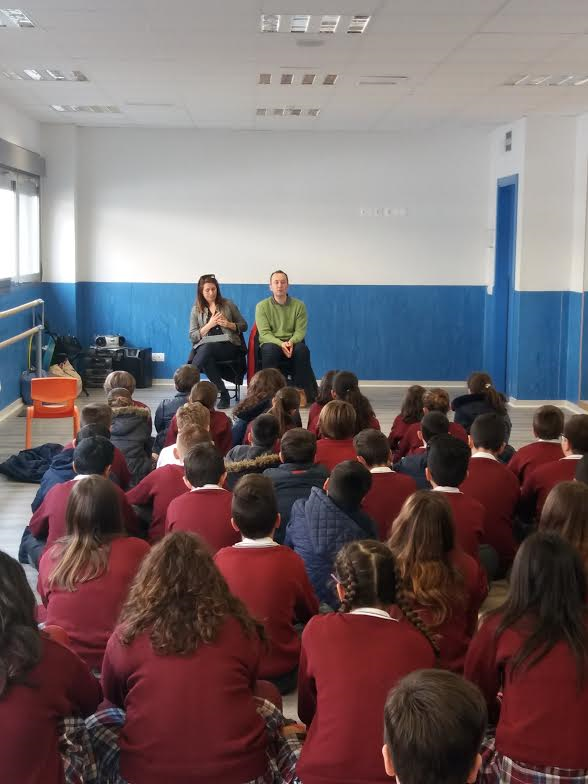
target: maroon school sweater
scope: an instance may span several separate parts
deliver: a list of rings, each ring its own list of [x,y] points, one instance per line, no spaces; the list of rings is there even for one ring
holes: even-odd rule
[[[451,603],[450,614],[441,625],[433,625],[430,610],[415,603],[413,605],[423,620],[438,638],[440,650],[439,666],[457,673],[462,673],[468,646],[477,628],[479,610],[488,593],[486,573],[477,560],[457,548],[450,555],[451,564],[463,577],[463,600]]]
[[[398,462],[397,453],[399,444],[406,432],[411,426],[412,423],[408,423],[403,419],[401,415],[397,415],[393,422],[388,438],[392,454],[393,462]]]
[[[321,438],[317,443],[317,447],[314,462],[319,463],[325,466],[329,472],[339,463],[346,460],[356,460],[356,454],[353,442],[353,438],[347,439],[339,439]]]
[[[69,649],[43,635],[41,660],[27,676],[27,684],[12,685],[0,700],[0,781],[6,784],[63,784],[63,768],[58,746],[58,722],[65,717],[75,715],[86,717],[95,711],[101,699],[100,685],[82,661]]]
[[[296,771],[304,784],[386,784],[390,781],[385,772],[382,757],[383,710],[388,691],[404,676],[417,669],[434,667],[435,659],[432,649],[425,637],[403,618],[399,621],[362,615],[335,613],[313,617],[303,632],[298,685],[298,714],[309,729]]]
[[[309,408],[307,428],[309,431],[314,433],[318,438],[318,426],[320,414],[325,404],[314,402]]]
[[[563,458],[541,465],[527,473],[525,480],[521,489],[521,509],[529,518],[534,517],[538,521],[549,492],[560,482],[574,480],[578,461],[574,458]]]
[[[517,550],[513,534],[513,517],[519,500],[520,490],[517,479],[509,469],[497,460],[472,456],[469,463],[468,475],[460,487],[464,494],[479,501],[487,512],[483,542],[493,547],[498,554],[503,567],[511,563]]]
[[[504,691],[496,733],[496,748],[498,752],[514,760],[536,766],[588,769],[588,744],[586,740],[586,728],[588,724],[588,681],[579,688],[575,657],[568,645],[562,640],[536,664],[527,669],[528,660],[512,677],[510,663],[523,644],[525,638],[520,631],[510,628],[495,640],[495,631],[499,622],[499,616],[494,616],[484,623],[472,641],[465,662],[465,676],[479,686],[491,711],[496,715],[496,696],[499,691]]]
[[[362,503],[362,508],[377,524],[380,541],[387,541],[392,524],[398,515],[405,500],[417,490],[416,482],[410,477],[396,472],[392,471],[372,473],[372,486]]]
[[[487,513],[485,508],[478,500],[463,493],[453,493],[437,490],[434,492],[441,492],[450,505],[453,515],[456,539],[456,544],[465,552],[478,561],[480,544],[484,541]]]
[[[75,483],[82,480],[72,479],[67,482],[56,485],[49,490],[41,505],[33,514],[29,523],[29,528],[34,537],[41,539],[47,538],[46,549],[52,545],[55,541],[66,534],[66,512],[68,500]],[[137,518],[124,493],[117,485],[113,484],[119,498],[123,522],[127,531],[131,535],[139,535],[139,524]]]
[[[109,641],[103,663],[102,680],[105,697],[126,711],[126,720],[120,736],[120,774],[126,781],[146,784],[233,784],[254,779],[265,772],[267,738],[264,720],[257,714],[253,694],[262,647],[258,637],[247,637],[237,619],[231,617],[224,621],[214,642],[199,644],[194,652],[188,655],[161,655],[154,652],[146,632],[127,645],[121,644],[117,629]]]
[[[150,505],[152,509],[152,517],[148,533],[149,542],[153,544],[163,538],[165,531],[165,521],[168,508],[171,502],[180,495],[189,492],[184,480],[184,469],[183,465],[169,464],[156,469],[150,473],[136,486],[129,491],[126,496],[129,503],[133,505]]]
[[[536,468],[541,465],[558,460],[563,456],[560,442],[536,441],[520,448],[513,456],[507,464],[508,468],[516,475],[521,485],[523,484],[526,477]]]
[[[221,549],[215,556],[216,564],[226,580],[232,593],[242,600],[251,614],[264,623],[269,641],[269,650],[262,655],[259,673],[260,678],[273,678],[290,672],[298,666],[300,647],[300,638],[294,626],[294,622],[305,623],[318,612],[318,601],[308,577],[302,559],[289,548],[281,545],[251,546],[238,545]]]
[[[422,448],[423,444],[417,433],[421,430],[421,422],[409,425],[398,445],[395,455],[395,463],[402,457],[415,453]],[[455,422],[449,422],[449,434],[463,441],[468,444],[468,435],[464,428],[459,424]]]
[[[210,413],[210,433],[216,447],[224,458],[232,446],[232,425],[231,421],[224,412],[213,409]],[[167,431],[164,446],[174,445],[177,440],[178,431],[176,415],[174,414]]]
[[[177,497],[169,506],[166,518],[165,529],[166,533],[178,530],[191,532],[199,535],[208,545],[213,554],[223,547],[231,546],[241,539],[240,535],[231,526],[231,514],[232,492],[221,488],[201,488]]]
[[[100,669],[107,642],[117,623],[121,608],[127,597],[130,585],[143,559],[150,549],[146,542],[135,538],[119,537],[110,543],[107,568],[105,573],[89,581],[77,583],[75,591],[49,587],[49,578],[57,563],[55,559],[57,545],[44,552],[40,562],[38,587],[46,612],[45,622],[62,628],[68,635],[71,648],[93,669]]]
[[[124,454],[115,445],[113,460],[111,467],[112,474],[115,474],[119,481],[119,485],[124,492],[128,489],[131,479],[131,475]],[[74,449],[75,445],[72,440],[65,445],[63,449]]]

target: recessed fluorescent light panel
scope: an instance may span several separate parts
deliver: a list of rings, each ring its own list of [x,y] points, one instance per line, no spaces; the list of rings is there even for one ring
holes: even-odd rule
[[[316,78],[316,74],[309,73],[311,74],[305,74],[302,78],[302,85],[312,85],[314,82]]]
[[[292,85],[293,81],[293,74],[291,73],[283,73],[281,76],[280,80],[280,84],[283,85]]]
[[[279,80],[279,84],[283,86],[290,86],[295,85],[310,86],[314,85],[333,86],[336,82],[338,78],[338,74],[329,73],[320,78],[316,73],[303,73],[302,75],[290,72],[285,72],[276,75],[265,73],[259,73],[257,83],[260,85],[270,85],[274,77]]]
[[[363,34],[366,29],[371,17],[367,15],[354,15],[351,19],[348,26],[347,33],[359,34]]]
[[[324,77],[323,81],[323,85],[327,86],[331,86],[334,85],[338,78],[338,74],[328,74]]]
[[[542,74],[538,75],[528,74],[524,74],[512,78],[505,82],[503,86],[518,87],[576,87],[588,84],[588,76],[580,74],[570,74],[550,75]]]
[[[280,15],[270,14],[263,14],[261,17],[261,32],[271,33],[278,32],[280,28]]]
[[[259,74],[258,84],[263,85],[267,85],[271,84],[271,74],[269,73],[263,73]]]
[[[37,25],[21,10],[12,8],[4,9],[0,8],[0,27],[14,27],[24,29],[29,28],[33,28]]]
[[[89,113],[102,114],[116,114],[121,113],[119,107],[115,106],[110,106],[90,105],[86,106],[82,105],[50,105],[50,108],[57,112]]]
[[[291,17],[290,30],[291,33],[306,33],[308,29],[310,21],[310,15],[294,15]]]
[[[338,15],[324,15],[321,20],[319,27],[319,33],[325,33],[330,34],[335,33],[341,17]]]
[[[301,107],[290,106],[276,107],[271,108],[263,107],[256,108],[256,117],[310,117],[315,118],[319,116],[320,112],[320,108],[305,109]]]
[[[85,82],[89,80],[81,71],[62,71],[58,69],[50,68],[27,68],[20,70],[8,70],[2,71],[2,76],[7,79],[16,80],[49,81],[54,81]]]

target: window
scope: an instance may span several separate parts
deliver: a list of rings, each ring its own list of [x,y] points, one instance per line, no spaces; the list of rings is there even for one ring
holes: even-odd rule
[[[24,282],[40,277],[40,221],[39,178],[5,169],[0,169],[0,283],[8,285],[12,282]]]

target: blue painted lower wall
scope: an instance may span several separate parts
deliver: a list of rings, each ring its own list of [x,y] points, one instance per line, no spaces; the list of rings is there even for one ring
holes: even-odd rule
[[[28,366],[28,339],[0,350],[0,410],[20,397],[20,374]],[[42,297],[42,283],[16,286],[0,292],[0,310],[6,310],[35,299]],[[33,327],[32,311],[29,310],[0,320],[0,342],[27,329]]]

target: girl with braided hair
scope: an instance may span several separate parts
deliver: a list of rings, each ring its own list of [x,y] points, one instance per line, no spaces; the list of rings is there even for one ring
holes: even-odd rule
[[[385,544],[372,540],[361,540],[345,544],[336,557],[333,576],[341,605],[339,613],[312,617],[303,632],[298,685],[298,714],[307,725],[308,733],[296,772],[303,784],[320,784],[328,779],[341,784],[385,784],[387,778],[380,759],[382,713],[388,691],[404,676],[417,669],[434,667],[438,653],[436,643],[425,625],[403,598],[394,555]],[[402,610],[396,617],[389,612],[394,604]]]

